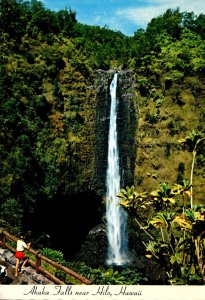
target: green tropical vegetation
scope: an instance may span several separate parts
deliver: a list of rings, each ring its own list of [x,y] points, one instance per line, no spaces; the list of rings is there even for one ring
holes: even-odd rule
[[[123,270],[118,270],[113,268],[112,266],[108,267],[101,266],[98,268],[92,268],[88,266],[82,262],[67,262],[64,258],[62,252],[47,248],[45,248],[40,252],[47,257],[67,267],[72,270],[74,270],[87,278],[91,279],[92,284],[103,284],[107,285],[112,284],[110,285],[124,284],[128,285],[133,284],[139,284],[143,282],[141,274],[133,268],[127,268]],[[71,276],[61,271],[54,267],[45,264],[44,262],[43,267],[45,268],[52,274],[63,281],[68,284],[79,284],[79,281]]]
[[[120,205],[128,212],[132,220],[137,224],[139,229],[142,230],[145,235],[142,242],[145,248],[147,258],[157,260],[165,268],[168,278],[168,282],[179,285],[184,284],[204,284],[205,280],[204,265],[205,243],[205,205],[195,205],[190,208],[190,203],[187,204],[184,198],[190,196],[186,187],[176,184],[171,189],[167,183],[162,183],[159,190],[154,191],[149,194],[144,193],[141,195],[136,192],[133,186],[130,188],[122,189],[118,195],[121,199]]]
[[[7,228],[11,233],[17,235],[22,231],[31,230],[35,236],[47,230],[55,221],[53,212],[65,203],[69,210],[75,209],[79,215],[79,226],[83,228],[83,214],[80,209],[88,206],[85,194],[98,196],[98,186],[95,179],[96,149],[96,95],[95,74],[96,70],[131,70],[134,78],[134,101],[137,108],[136,149],[136,156],[133,187],[124,188],[119,195],[121,204],[130,216],[130,229],[140,236],[147,261],[156,260],[166,268],[167,284],[204,284],[205,220],[205,198],[204,194],[205,158],[205,14],[196,15],[192,12],[182,12],[178,9],[169,9],[163,14],[151,20],[146,29],[138,29],[131,38],[118,31],[112,31],[108,27],[90,26],[79,23],[76,18],[76,12],[71,9],[66,9],[55,12],[45,8],[41,1],[5,0],[0,2],[0,146],[0,226]],[[43,253],[68,265],[87,276],[94,276],[97,284],[137,284],[143,282],[143,276],[138,271],[131,269],[121,271],[101,266],[95,270],[81,263],[68,263],[60,250],[51,249],[45,243]],[[74,226],[69,225],[68,232],[72,233]],[[53,224],[54,240],[57,228]]]

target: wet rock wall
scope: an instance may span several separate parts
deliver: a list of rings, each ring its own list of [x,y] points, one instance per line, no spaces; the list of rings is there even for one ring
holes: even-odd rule
[[[134,176],[135,154],[135,135],[137,124],[137,110],[135,104],[135,96],[133,91],[134,81],[134,74],[130,71],[118,71],[118,85],[117,89],[118,105],[117,109],[118,113],[117,121],[119,154],[120,164],[121,186],[123,187],[133,184]],[[96,73],[95,83],[96,82],[96,124],[97,129],[96,136],[96,162],[95,175],[96,189],[100,195],[105,195],[105,187],[107,163],[108,143],[109,121],[111,96],[110,98],[110,85],[116,70],[104,71],[99,69]]]

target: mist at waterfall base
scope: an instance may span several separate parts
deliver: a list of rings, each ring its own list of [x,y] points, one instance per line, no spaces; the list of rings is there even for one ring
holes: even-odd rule
[[[119,200],[116,195],[120,192],[120,173],[119,158],[117,132],[117,106],[118,102],[117,95],[117,78],[118,76],[116,72],[110,86],[111,105],[110,112],[109,134],[108,137],[108,161],[106,179],[106,208],[107,230],[108,246],[108,250],[107,265],[123,266],[130,263],[130,259],[128,257],[128,246],[127,223],[127,215],[125,211],[118,205]]]

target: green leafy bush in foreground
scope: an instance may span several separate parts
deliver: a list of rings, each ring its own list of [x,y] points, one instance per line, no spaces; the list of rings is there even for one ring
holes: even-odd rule
[[[193,205],[191,209],[187,201],[190,197],[190,186],[186,184],[183,186],[178,184],[170,188],[167,183],[163,183],[158,190],[149,193],[137,193],[133,186],[130,188],[122,189],[118,195],[121,199],[120,204],[136,222],[140,229],[146,233],[146,240],[142,241],[145,247],[145,256],[149,259],[157,260],[166,270],[168,282],[172,284],[205,284],[205,276],[204,272],[205,268],[203,258],[205,254],[205,205]],[[145,216],[151,205],[152,209],[148,217]]]
[[[118,270],[112,267],[107,268],[101,267],[94,269],[88,266],[81,262],[67,262],[64,260],[63,253],[57,250],[53,250],[49,248],[44,248],[41,250],[41,254],[54,261],[65,266],[70,269],[87,278],[91,280],[92,284],[120,285],[124,284],[128,285],[135,284],[139,284],[142,280],[141,274],[137,272],[133,269],[129,268]],[[68,284],[79,284],[79,281],[73,277],[58,269],[45,262],[42,262],[42,267],[44,268],[53,275]]]
[[[121,269],[116,269],[113,267],[104,268],[106,267],[100,267],[96,269],[92,269],[92,268],[85,265],[84,263],[80,262],[74,262],[69,264],[70,268],[74,270],[87,278],[90,278],[93,284],[117,285],[123,285],[121,284],[129,285],[138,284],[142,281],[142,277],[140,273],[135,270],[131,268],[127,268],[120,270]]]

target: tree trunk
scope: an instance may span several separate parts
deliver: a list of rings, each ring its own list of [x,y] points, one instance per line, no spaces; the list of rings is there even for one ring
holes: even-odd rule
[[[190,180],[190,186],[191,184],[190,193],[191,191],[190,200],[191,208],[193,208],[193,175],[195,160],[196,155],[196,151],[194,149],[193,154],[193,156],[191,169]]]

